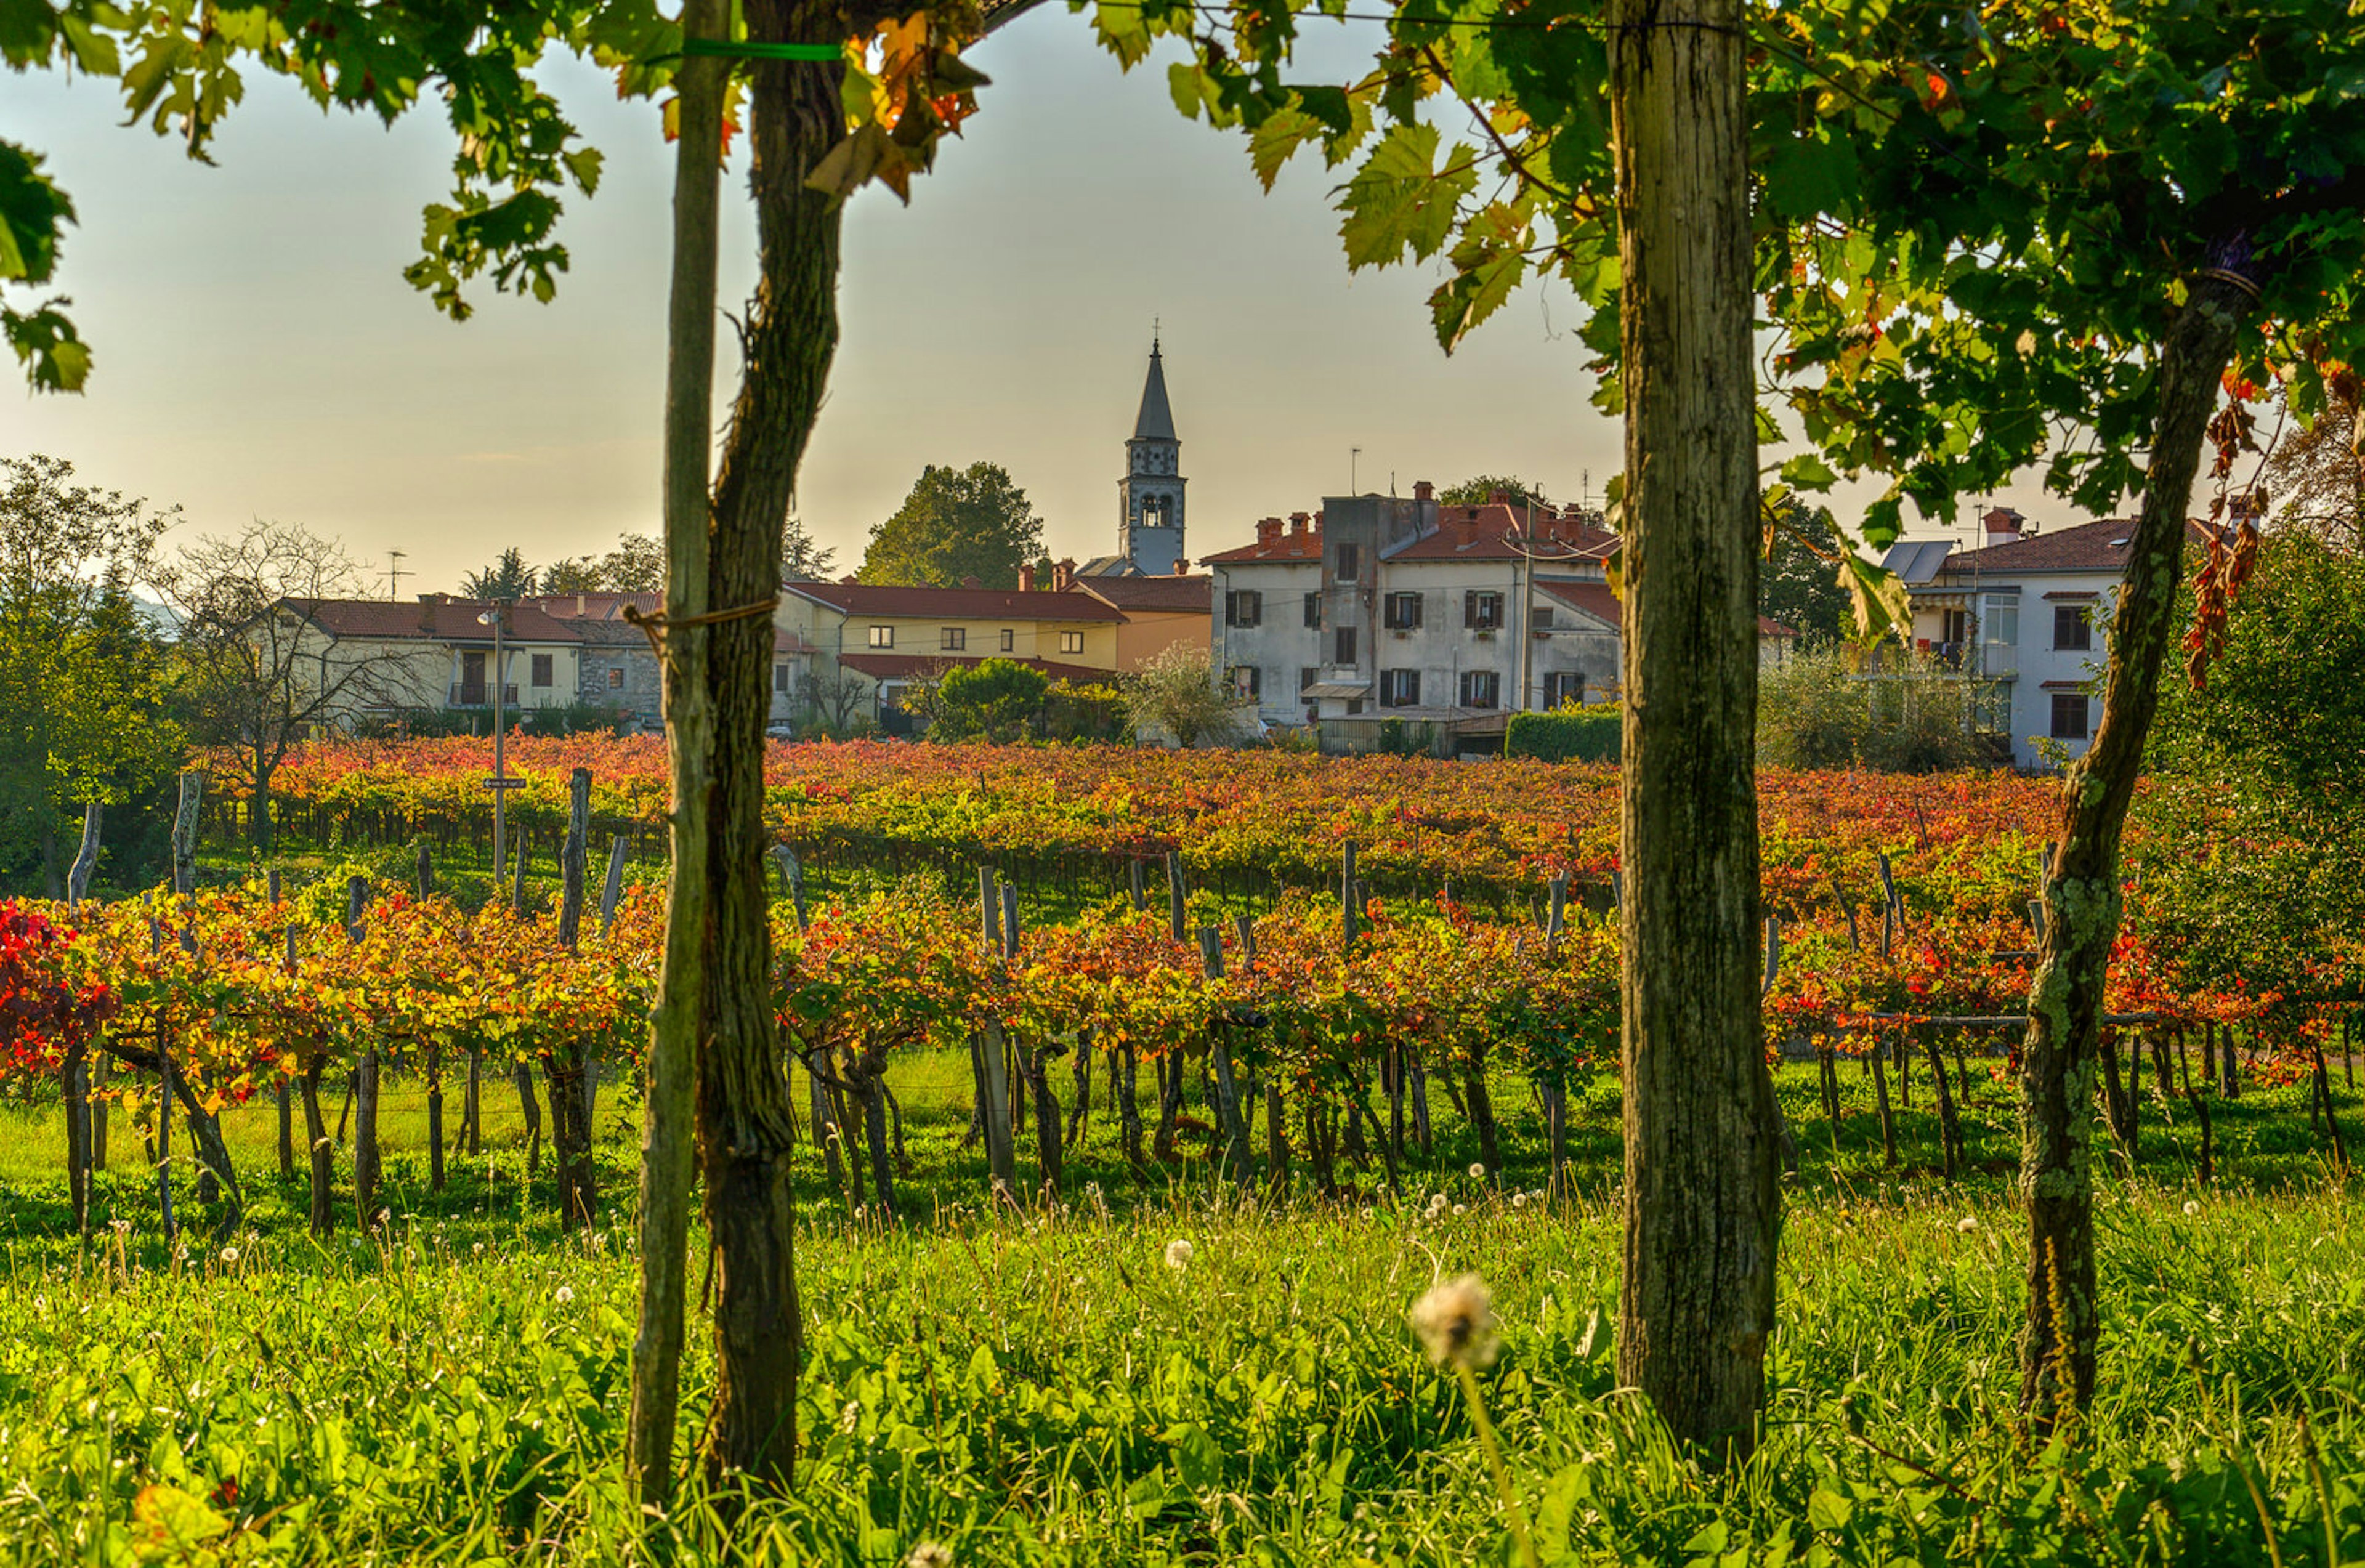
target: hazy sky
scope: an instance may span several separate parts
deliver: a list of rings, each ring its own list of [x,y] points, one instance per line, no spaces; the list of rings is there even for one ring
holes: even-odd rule
[[[1429,335],[1424,272],[1347,273],[1319,162],[1295,165],[1266,196],[1250,172],[1240,140],[1182,119],[1166,92],[1163,56],[1126,76],[1063,7],[1044,6],[972,52],[995,83],[906,208],[875,187],[851,203],[842,286],[843,343],[801,487],[800,513],[851,570],[870,526],[893,510],[925,463],[1001,462],[1035,501],[1054,555],[1115,549],[1116,488],[1155,318],[1161,320],[1195,555],[1247,542],[1256,517],[1310,508],[1346,487],[1353,446],[1362,489],[1510,471],[1574,499],[1588,471],[1593,497],[1619,462],[1618,427],[1594,412],[1566,293],[1530,288],[1448,360]],[[0,396],[0,454],[39,450],[73,460],[81,479],[183,505],[190,532],[227,532],[257,516],[307,524],[382,569],[389,548],[409,552],[403,592],[444,587],[512,543],[537,561],[607,549],[622,530],[656,530],[670,162],[649,104],[621,104],[600,73],[564,65],[545,74],[608,162],[599,196],[572,201],[564,230],[574,265],[548,307],[478,290],[476,317],[455,327],[403,281],[423,206],[448,188],[450,132],[427,112],[388,133],[370,120],[322,116],[281,82],[256,73],[205,168],[124,117],[106,82],[0,76],[0,134],[42,149],[80,207],[61,273],[96,366],[80,398]],[[723,298],[742,299],[752,274],[752,228],[737,168],[726,185]],[[1342,80],[1369,50],[1350,33],[1321,55]],[[719,409],[736,376],[726,331]],[[2020,497],[2033,515],[2061,517],[2059,504]]]

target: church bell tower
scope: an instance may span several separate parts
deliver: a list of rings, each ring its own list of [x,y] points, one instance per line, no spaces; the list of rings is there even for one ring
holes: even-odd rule
[[[1164,378],[1160,343],[1154,335],[1147,379],[1133,434],[1126,443],[1128,471],[1120,484],[1119,554],[1138,570],[1148,575],[1171,575],[1183,554],[1185,483],[1179,471],[1179,448]]]

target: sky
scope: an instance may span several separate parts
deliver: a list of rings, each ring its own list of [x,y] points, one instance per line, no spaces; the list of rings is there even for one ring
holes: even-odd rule
[[[1189,482],[1186,551],[1200,555],[1250,541],[1256,518],[1317,508],[1322,495],[1515,473],[1560,499],[1597,498],[1620,459],[1618,424],[1595,411],[1572,297],[1531,286],[1448,358],[1429,335],[1424,270],[1347,271],[1319,160],[1302,160],[1263,194],[1237,136],[1182,119],[1167,94],[1163,54],[1126,75],[1064,7],[1044,6],[970,51],[994,83],[905,207],[873,186],[849,204],[841,287],[842,347],[800,485],[799,515],[846,571],[926,464],[1001,463],[1034,501],[1054,557],[1115,550],[1117,485],[1156,323]],[[544,73],[607,164],[598,196],[572,198],[562,232],[573,263],[550,305],[476,289],[474,319],[454,325],[400,277],[417,248],[420,209],[448,189],[451,133],[428,111],[395,127],[317,110],[285,83],[255,73],[204,167],[124,115],[106,81],[9,76],[0,95],[0,135],[39,149],[79,207],[57,284],[96,356],[87,392],[72,398],[0,392],[0,455],[41,451],[73,462],[78,479],[183,509],[177,537],[232,532],[254,518],[298,523],[340,541],[385,584],[389,551],[405,551],[400,593],[445,588],[510,544],[536,562],[608,550],[623,531],[656,531],[671,162],[651,104],[622,104],[600,73],[566,62]],[[744,300],[754,271],[742,166],[726,178],[722,298]],[[1310,66],[1344,80],[1369,58],[1370,39],[1351,27],[1314,39]],[[716,408],[725,410],[737,369],[724,331]],[[2039,519],[2064,513],[2033,489],[2002,497]]]

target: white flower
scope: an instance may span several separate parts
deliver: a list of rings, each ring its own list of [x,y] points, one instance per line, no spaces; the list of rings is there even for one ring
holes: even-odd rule
[[[1440,1210],[1449,1204],[1450,1200],[1446,1194],[1440,1192],[1432,1193],[1429,1202],[1429,1207],[1432,1210]]]
[[[472,1250],[475,1255],[481,1255],[485,1250],[485,1245],[481,1240],[474,1243]]]
[[[129,1233],[131,1228],[131,1222],[127,1219],[118,1218],[109,1222],[111,1229],[119,1235]]]
[[[1979,1222],[1973,1216],[1965,1216],[1956,1223],[1956,1229],[1960,1234],[1970,1234],[1979,1230]]]
[[[1194,1250],[1194,1244],[1187,1239],[1177,1238],[1169,1242],[1164,1250],[1163,1256],[1164,1261],[1169,1268],[1179,1271],[1186,1269],[1192,1260]]]
[[[866,1219],[867,1215],[867,1205],[858,1205],[854,1209],[852,1216],[855,1221],[858,1223]]]
[[[2188,1216],[2197,1216],[2201,1212],[2202,1206],[2197,1200],[2188,1199],[2182,1205],[2183,1213]]]
[[[234,1245],[222,1247],[219,1255],[220,1260],[225,1263],[235,1264],[241,1256],[240,1249]]]
[[[1491,1310],[1491,1294],[1476,1274],[1467,1274],[1433,1287],[1416,1303],[1409,1315],[1410,1325],[1423,1343],[1433,1364],[1450,1364],[1479,1370],[1492,1365],[1500,1350]]]
[[[1484,1182],[1486,1179],[1486,1169],[1483,1163],[1473,1163],[1468,1170],[1468,1174],[1472,1180]]]
[[[1467,1213],[1466,1204],[1458,1203],[1452,1205],[1452,1213],[1456,1215],[1462,1215]]]
[[[915,1545],[903,1561],[902,1568],[952,1568],[954,1558],[949,1549],[935,1541],[924,1541]]]
[[[1524,1192],[1514,1193],[1511,1200],[1512,1205],[1515,1209],[1523,1209],[1528,1202],[1528,1194]]]
[[[575,1294],[570,1285],[561,1284],[554,1293],[554,1301],[562,1305],[571,1303],[575,1298]]]
[[[837,1423],[842,1433],[851,1435],[856,1431],[860,1413],[859,1402],[849,1402],[843,1407]]]

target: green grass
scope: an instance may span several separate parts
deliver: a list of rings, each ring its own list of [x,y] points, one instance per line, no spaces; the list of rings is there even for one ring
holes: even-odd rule
[[[1475,1270],[1493,1286],[1507,1350],[1484,1387],[1548,1562],[2336,1564],[2365,1559],[2365,1249],[2345,1185],[2323,1178],[2297,1096],[2259,1090],[2219,1108],[2222,1185],[2202,1193],[2155,1120],[2135,1173],[2108,1182],[2101,1219],[2107,1336],[2097,1406],[2072,1441],[2034,1449],[2012,1420],[2025,1256],[2005,1176],[1982,1171],[1953,1189],[1922,1169],[1935,1153],[1923,1095],[1900,1132],[1911,1169],[1886,1171],[1868,1114],[1844,1117],[1833,1149],[1806,1072],[1782,1075],[1803,1159],[1789,1193],[1765,1444],[1753,1465],[1718,1479],[1679,1463],[1615,1374],[1615,1085],[1577,1097],[1580,1199],[1539,1203],[1535,1116],[1516,1082],[1497,1086],[1515,1164],[1503,1184],[1470,1179],[1468,1135],[1438,1092],[1438,1143],[1400,1205],[1365,1171],[1359,1202],[1243,1204],[1224,1194],[1197,1143],[1179,1167],[1135,1180],[1115,1155],[1104,1104],[1059,1206],[1018,1215],[981,1203],[982,1162],[957,1148],[967,1112],[966,1063],[917,1058],[895,1069],[913,1160],[900,1223],[827,1192],[804,1150],[799,1268],[811,1338],[797,1494],[747,1503],[726,1535],[702,1489],[654,1529],[677,1560],[895,1563],[925,1539],[970,1563],[1504,1563],[1509,1546],[1461,1398],[1405,1331],[1405,1309],[1439,1275]],[[589,1238],[559,1238],[547,1190],[524,1184],[514,1092],[488,1084],[489,1150],[428,1192],[416,1085],[387,1092],[389,1238],[306,1237],[303,1185],[276,1178],[268,1108],[234,1112],[227,1126],[252,1204],[233,1260],[196,1242],[170,1257],[119,1120],[99,1238],[86,1252],[63,1238],[55,1108],[6,1107],[0,1126],[0,1560],[204,1562],[169,1540],[175,1527],[230,1561],[623,1562],[644,1528],[618,1473],[635,1271],[622,1213],[636,1105],[603,1093],[601,1172],[611,1215]],[[1975,1109],[1974,1163],[2009,1158],[2009,1104],[2000,1085]],[[685,1447],[712,1378],[701,1350],[689,1370]],[[1179,1237],[1196,1249],[1179,1272],[1160,1256]]]

